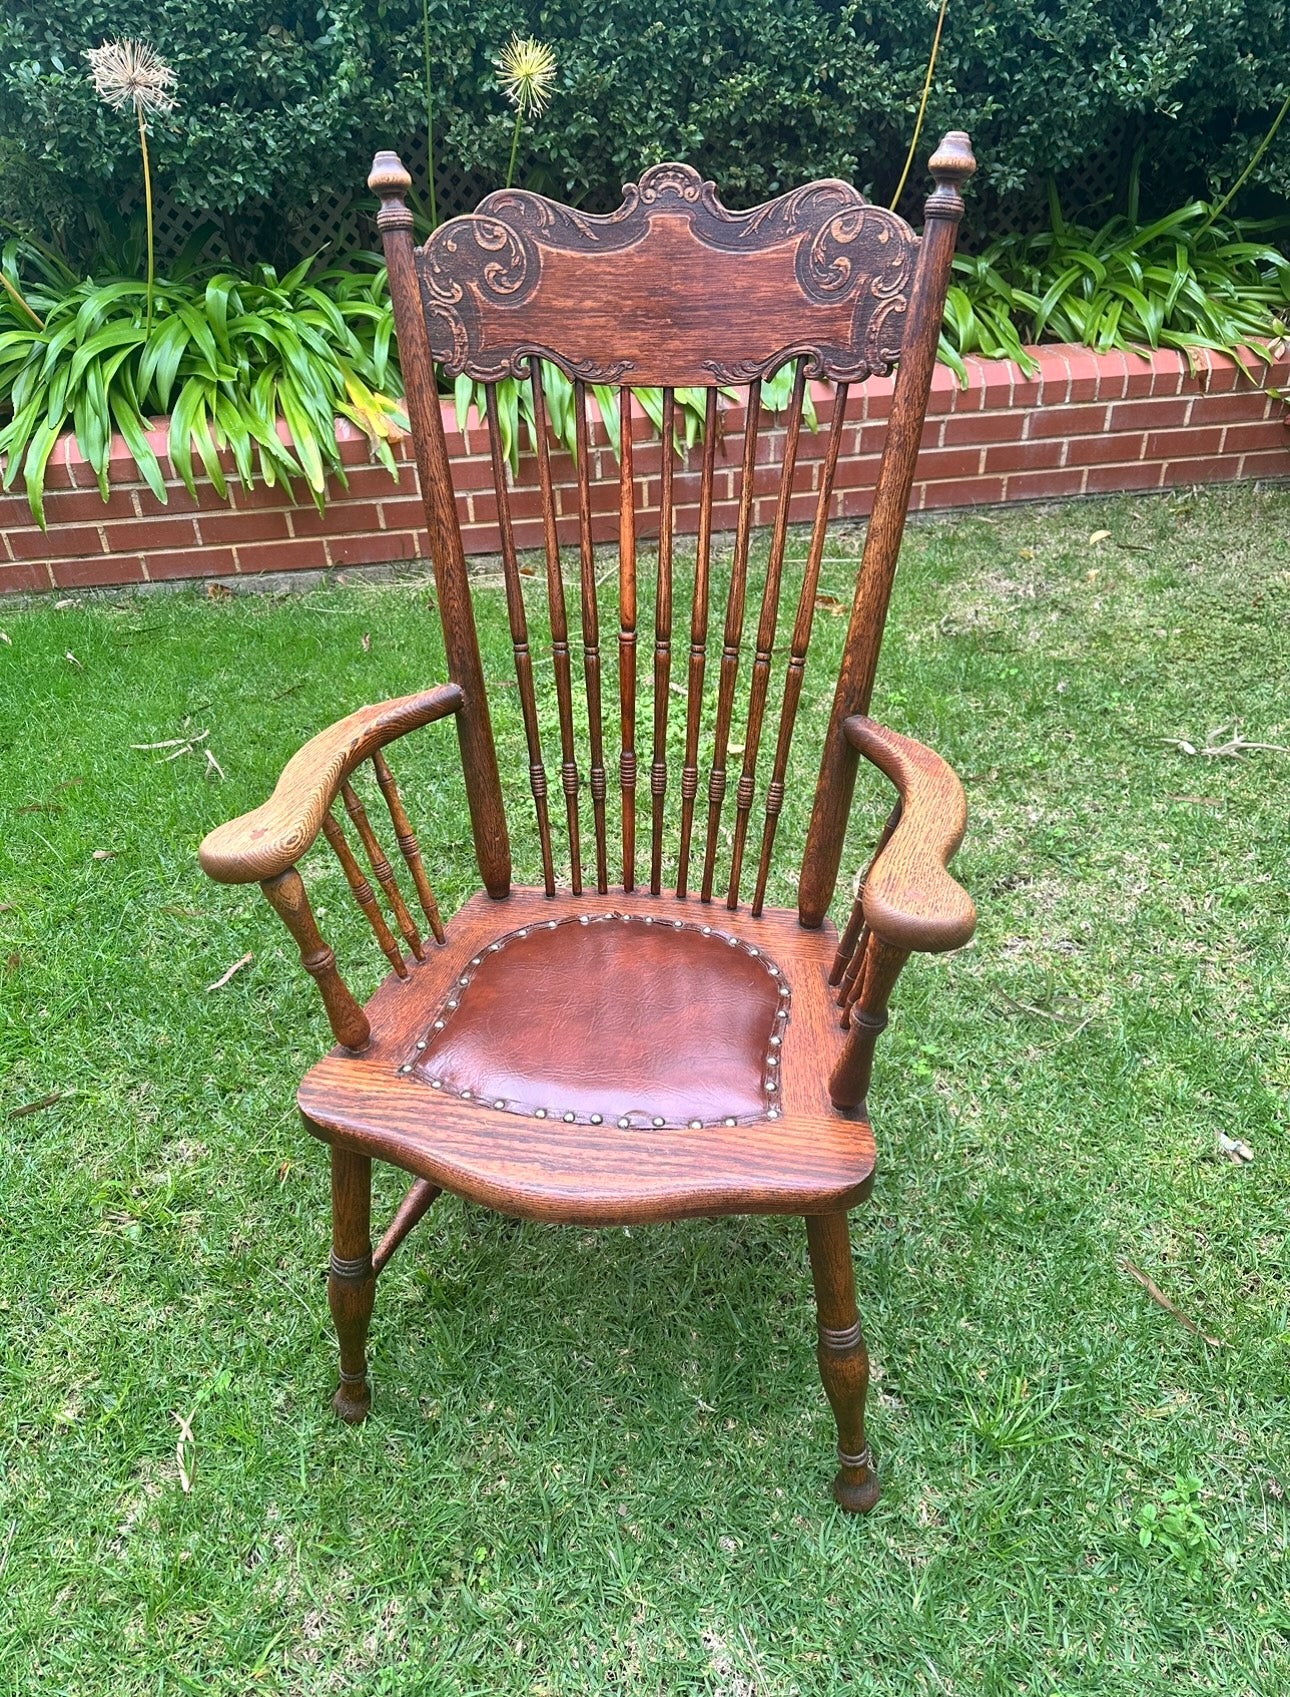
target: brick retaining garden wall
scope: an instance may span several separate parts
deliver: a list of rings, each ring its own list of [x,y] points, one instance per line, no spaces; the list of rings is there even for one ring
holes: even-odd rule
[[[1255,386],[1227,357],[1201,353],[1194,376],[1178,353],[1100,355],[1072,345],[1034,349],[1041,371],[1031,380],[1009,363],[969,359],[970,386],[964,391],[945,367],[937,367],[911,508],[925,510],[1189,485],[1220,480],[1290,477],[1290,440],[1286,406],[1269,391],[1290,387],[1290,354],[1283,353]],[[426,540],[413,465],[402,443],[398,479],[371,462],[362,436],[340,423],[337,430],[349,486],[332,485],[323,514],[307,499],[296,505],[280,490],[245,490],[230,481],[231,501],[199,482],[196,499],[171,478],[165,506],[140,482],[120,442],[114,442],[108,503],[69,436],[57,444],[48,466],[45,533],[33,524],[23,495],[0,496],[0,593],[74,589],[200,577],[226,577],[415,560],[425,556]],[[869,512],[893,381],[877,379],[853,392],[835,486],[835,512],[856,518]],[[462,455],[460,514],[469,553],[497,550],[496,506],[484,433],[472,423],[463,440],[445,403],[451,452]],[[716,528],[733,529],[744,419],[741,407],[724,410],[718,454]],[[661,447],[642,417],[636,421],[639,529],[646,536],[659,502]],[[598,424],[592,433],[596,474],[609,480],[593,492],[594,535],[605,542],[617,536],[616,464]],[[813,517],[825,435],[803,431],[790,517],[804,522]],[[518,547],[539,547],[541,532],[533,457],[525,454],[511,502]],[[755,487],[755,520],[769,524],[775,508],[784,431],[763,429]],[[567,455],[553,454],[562,540],[576,541],[576,485]],[[698,451],[675,476],[677,528],[694,531],[699,490]],[[821,425],[829,420],[830,391],[814,390]]]

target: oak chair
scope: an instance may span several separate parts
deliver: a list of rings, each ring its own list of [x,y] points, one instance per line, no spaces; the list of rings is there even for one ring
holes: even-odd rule
[[[365,1348],[377,1277],[443,1189],[515,1216],[599,1226],[751,1212],[804,1215],[819,1319],[818,1361],[839,1436],[835,1499],[850,1512],[872,1508],[879,1488],[863,1425],[868,1366],[855,1300],[847,1214],[871,1189],[876,1150],[864,1102],[890,992],[910,952],[956,949],[972,935],[973,905],[945,870],[965,827],[960,783],[938,755],[866,717],[922,428],[965,181],[975,166],[966,134],[950,132],[934,153],[924,235],[838,181],[820,181],[747,212],[730,212],[687,165],[650,168],[611,216],[590,216],[521,190],[497,192],[414,248],[407,175],[395,154],[378,153],[372,170],[443,626],[449,682],[344,717],[292,757],[267,803],[205,838],[200,864],[216,881],[261,884],[320,990],[337,1045],[306,1074],[297,1096],[306,1127],[330,1146],[334,1219],[328,1295],[341,1349],[336,1412],[358,1422],[370,1409]],[[800,870],[797,913],[765,906],[849,397],[868,376],[899,371]],[[434,367],[483,381],[504,582],[542,867],[541,885],[517,888]],[[448,717],[456,727],[482,890],[444,925],[385,750],[410,731]],[[683,692],[672,681],[675,456],[663,451],[657,541],[640,547],[629,385],[663,387],[664,442],[671,441],[678,387],[703,390],[703,437]],[[495,385],[507,376],[531,383],[570,887],[557,888],[558,833],[551,804],[526,610],[543,578],[520,566]],[[617,505],[617,804],[606,743],[587,387],[618,385],[623,405],[620,461],[602,453]],[[321,832],[392,969],[365,1007],[349,991],[318,929],[296,864]],[[836,386],[770,750],[761,754],[808,377]],[[572,643],[539,357],[572,378],[576,429],[579,658]],[[765,380],[788,363],[793,379],[777,481],[750,672],[742,653]],[[860,757],[891,780],[897,797],[839,935],[828,922]],[[733,386],[747,409],[737,476],[738,518],[723,616],[710,607],[714,488],[722,398]],[[654,578],[647,803],[638,808],[637,570],[643,554]],[[373,766],[415,901],[404,896],[351,776],[364,760]],[[372,1157],[403,1167],[413,1181],[375,1250],[369,1238]],[[668,722],[672,694],[685,695],[678,833],[668,826]],[[575,732],[577,672],[585,695],[589,811]],[[335,804],[339,799],[389,910],[387,920]],[[664,883],[665,838],[676,844],[676,877]],[[621,813],[621,884],[610,829]]]

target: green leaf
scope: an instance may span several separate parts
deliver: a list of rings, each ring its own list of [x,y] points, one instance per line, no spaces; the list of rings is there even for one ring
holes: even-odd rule
[[[454,381],[454,396],[455,418],[457,430],[462,433],[466,431],[469,412],[472,404],[476,399],[476,383],[463,372]],[[478,398],[481,417],[486,403],[482,392]]]
[[[118,390],[109,392],[109,403],[113,421],[150,490],[160,503],[167,504],[168,497],[158,461],[147,438],[147,425],[140,413],[137,397],[123,372],[123,381]]]
[[[35,430],[26,454],[23,468],[25,485],[29,507],[37,524],[42,530],[46,529],[43,504],[44,477],[48,459],[59,436],[61,422],[55,423],[45,420]]]

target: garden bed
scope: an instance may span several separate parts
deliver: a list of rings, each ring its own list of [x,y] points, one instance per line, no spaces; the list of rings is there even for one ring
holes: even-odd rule
[[[1174,351],[1099,354],[1071,344],[1031,349],[1039,373],[1029,378],[1010,362],[969,359],[966,390],[943,365],[936,372],[911,507],[929,510],[1241,479],[1290,477],[1290,432],[1280,391],[1290,384],[1290,354],[1284,352],[1252,382],[1231,358],[1201,351],[1194,370]],[[229,500],[199,480],[195,499],[172,474],[163,506],[143,483],[122,444],[115,443],[107,503],[70,435],[57,443],[46,474],[48,530],[37,528],[22,494],[0,497],[0,594],[393,563],[425,557],[426,539],[409,443],[398,445],[398,479],[370,461],[365,437],[342,421],[336,428],[349,486],[330,485],[324,512],[282,490],[231,486]],[[837,511],[863,517],[870,507],[891,395],[892,380],[875,379],[854,397],[836,480]],[[468,553],[493,554],[499,544],[486,440],[472,418],[464,437],[444,402],[451,451],[467,456],[460,513]],[[743,410],[733,406],[723,414],[716,524],[733,529]],[[661,446],[641,415],[636,463],[645,534],[659,502]],[[522,459],[513,502],[518,547],[542,543],[532,456]],[[796,474],[793,519],[812,518],[825,437],[804,433]],[[594,535],[605,542],[616,536],[617,502],[609,444],[598,424],[591,439],[607,483],[595,492]],[[754,515],[759,524],[771,521],[783,430],[766,433]],[[698,453],[674,481],[678,530],[693,532],[698,514]],[[576,540],[576,483],[568,456],[553,456],[564,541]],[[821,423],[829,418],[831,391],[818,386],[814,400]],[[165,431],[152,438],[161,455]]]

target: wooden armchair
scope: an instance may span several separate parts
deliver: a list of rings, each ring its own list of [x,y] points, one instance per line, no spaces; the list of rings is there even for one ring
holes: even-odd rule
[[[266,804],[205,838],[200,863],[216,881],[261,884],[320,989],[337,1045],[307,1073],[297,1096],[307,1128],[330,1145],[333,1205],[329,1298],[341,1347],[336,1412],[354,1422],[370,1411],[365,1345],[377,1277],[443,1188],[515,1216],[599,1226],[756,1211],[804,1215],[818,1308],[820,1369],[840,1435],[835,1497],[847,1511],[869,1510],[879,1489],[863,1426],[868,1367],[855,1301],[846,1212],[870,1191],[876,1152],[864,1101],[889,995],[908,954],[960,947],[973,932],[973,905],[945,870],[965,827],[963,790],[939,756],[865,717],[925,413],[964,182],[974,167],[967,136],[953,132],[934,153],[924,236],[839,181],[818,182],[747,212],[729,212],[689,166],[650,168],[612,216],[590,216],[519,190],[496,193],[414,249],[403,165],[383,152],[373,170],[451,681],[345,717],[294,756]],[[898,380],[800,870],[797,913],[764,905],[850,396],[867,377],[899,365]],[[506,596],[543,873],[538,887],[516,886],[434,366],[483,381]],[[667,764],[674,614],[675,522],[676,456],[662,453],[657,542],[647,549],[654,582],[648,802],[638,809],[638,499],[628,386],[661,385],[665,442],[671,442],[679,386],[702,390],[706,412],[688,624],[679,809]],[[443,926],[385,748],[414,729],[451,716],[457,730],[482,890]],[[508,376],[531,384],[570,889],[557,887],[558,838],[549,786],[495,385]],[[392,969],[365,1008],[349,992],[313,918],[297,864],[321,830]],[[807,378],[836,385],[771,745],[761,759]],[[606,668],[601,650],[587,386],[621,387],[621,459],[602,453],[617,510],[617,668]],[[539,357],[574,381],[581,665],[574,662]],[[839,937],[828,921],[860,756],[889,777],[898,796]],[[716,477],[738,492],[738,515],[718,659],[711,560]],[[349,776],[371,760],[424,925],[414,917]],[[414,1181],[375,1250],[369,1236],[371,1158],[403,1167]],[[782,470],[759,464],[764,381],[791,362]],[[738,465],[717,465],[721,393],[735,386],[747,410]],[[764,570],[750,567],[755,491],[769,477],[779,489]],[[605,694],[617,685],[617,803],[605,750]],[[584,686],[589,810],[575,732],[575,670]],[[390,913],[388,921],[333,806],[339,797]],[[747,599],[761,594],[750,671],[742,653]],[[755,868],[750,850],[760,778],[765,780]],[[712,749],[702,800],[700,750]],[[621,889],[609,883],[621,842]]]

